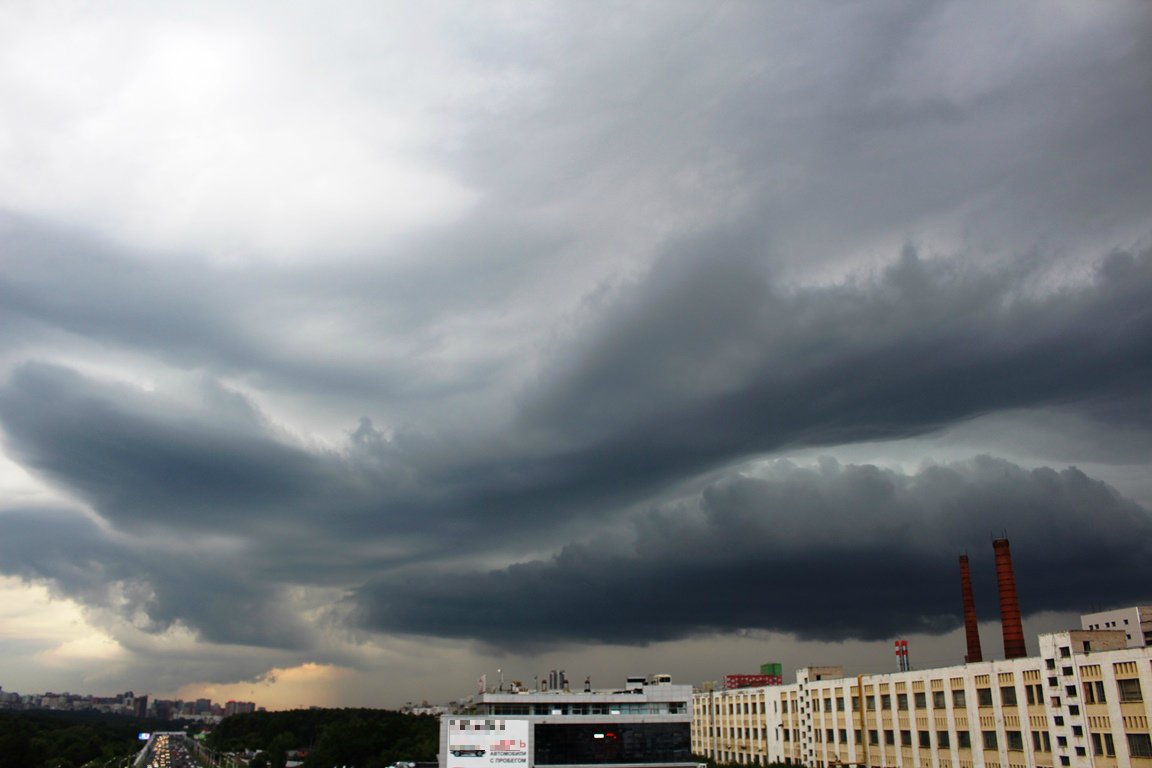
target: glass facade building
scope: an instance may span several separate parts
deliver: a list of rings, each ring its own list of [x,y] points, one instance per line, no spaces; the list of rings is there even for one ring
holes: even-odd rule
[[[692,763],[690,722],[673,723],[581,724],[537,724],[534,735],[534,763],[539,766],[554,765],[562,766],[581,765],[643,764],[652,765]]]

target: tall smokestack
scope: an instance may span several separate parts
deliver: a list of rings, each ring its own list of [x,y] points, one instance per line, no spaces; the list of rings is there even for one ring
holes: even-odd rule
[[[1024,658],[1027,654],[1011,558],[1009,543],[1006,538],[993,540],[999,592],[1000,610],[1004,644],[1005,659]]]
[[[960,567],[964,618],[967,646],[966,663],[982,662],[982,653],[970,574],[968,555],[960,555],[959,559]]]

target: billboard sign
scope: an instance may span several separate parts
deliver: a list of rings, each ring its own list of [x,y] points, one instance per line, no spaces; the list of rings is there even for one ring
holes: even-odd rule
[[[531,763],[531,724],[528,720],[453,717],[448,720],[447,754],[445,764],[447,768],[528,768]]]

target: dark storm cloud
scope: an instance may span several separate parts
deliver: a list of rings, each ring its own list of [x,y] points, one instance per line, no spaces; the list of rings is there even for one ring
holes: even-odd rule
[[[941,633],[957,627],[961,619],[956,556],[963,551],[971,554],[980,610],[989,619],[996,611],[990,539],[1005,530],[1012,536],[1017,579],[1024,611],[1082,610],[1105,594],[1118,603],[1141,599],[1152,575],[1152,514],[1075,469],[1026,469],[985,456],[974,461],[929,467],[909,476],[869,465],[843,466],[827,459],[815,470],[778,462],[762,477],[731,476],[706,487],[698,498],[642,515],[625,541],[602,540],[569,545],[553,558],[488,571],[446,574],[427,572],[375,581],[357,593],[361,621],[377,630],[480,639],[496,645],[519,648],[576,642],[644,643],[710,632],[756,628],[825,640],[886,638],[898,633]]]
[[[181,624],[214,642],[310,649],[311,638],[283,596],[288,587],[354,587],[365,627],[522,643],[639,642],[758,626],[828,638],[954,627],[954,554],[965,547],[977,560],[993,531],[1013,534],[1027,610],[1078,607],[1147,582],[1147,514],[1074,470],[1030,472],[990,459],[902,476],[867,466],[810,471],[780,466],[765,479],[730,477],[683,506],[666,506],[636,522],[634,540],[571,544],[551,559],[459,575],[471,561],[510,563],[618,523],[622,515],[768,452],[924,435],[1008,409],[1025,420],[1040,407],[1129,432],[1136,454],[1152,428],[1152,251],[1113,252],[1087,275],[1052,274],[1089,250],[1101,254],[1147,235],[1152,194],[1146,159],[1152,127],[1150,13],[1139,3],[1053,10],[1049,4],[883,3],[703,5],[699,3],[554,9],[523,24],[466,23],[471,58],[451,63],[479,81],[412,66],[413,92],[452,82],[452,93],[415,111],[447,118],[437,146],[409,153],[466,183],[477,204],[417,232],[360,241],[284,261],[163,253],[131,247],[133,222],[187,221],[189,243],[200,228],[261,232],[284,192],[262,178],[240,185],[231,222],[201,221],[180,194],[117,211],[116,192],[191,182],[122,168],[115,153],[74,176],[109,208],[49,198],[0,218],[0,421],[7,458],[87,505],[108,528],[76,515],[23,509],[0,513],[0,571],[44,581],[87,604],[123,611],[150,633]],[[393,111],[377,30],[394,18],[335,31],[321,13],[305,38],[318,76],[304,85],[339,97],[321,110],[353,148]],[[243,144],[244,131],[165,130],[194,137],[194,146],[131,136],[149,168]],[[260,155],[269,169],[298,168],[300,150],[320,150],[306,119],[254,123],[283,129],[283,155]],[[306,435],[331,413],[348,440],[327,450],[287,436],[254,405],[279,398],[284,428]],[[849,271],[906,238],[959,255],[924,259],[913,248],[873,274]],[[69,129],[29,122],[21,136],[89,135],[87,109],[68,107]],[[80,375],[106,361],[130,380],[162,379],[156,394]],[[195,404],[165,395],[163,377],[181,372],[207,381]],[[74,155],[13,138],[18,154],[71,169]],[[353,199],[373,193],[337,168],[316,183]],[[236,102],[269,107],[267,93],[303,93],[295,82],[235,93]],[[107,91],[105,125],[141,123]],[[332,223],[301,214],[295,224],[310,243]],[[19,92],[28,103],[54,104],[52,93]],[[186,92],[160,75],[163,95]],[[251,402],[214,378],[253,392]],[[224,66],[222,81],[248,82]],[[1085,455],[1076,439],[1067,461]]]
[[[183,527],[207,525],[220,530],[231,519],[243,523],[243,514],[272,509],[325,482],[315,457],[267,438],[248,419],[221,418],[220,409],[183,410],[171,403],[155,403],[146,394],[130,387],[99,384],[61,367],[29,364],[18,369],[0,397],[0,412],[11,451],[28,465],[86,497],[107,519],[122,525],[161,523]]]
[[[357,571],[364,565],[347,551],[359,543],[387,544],[392,554],[383,555],[377,547],[371,561],[377,565],[413,558],[451,538],[462,513],[451,501],[455,492],[449,477],[437,487],[436,467],[444,458],[427,454],[436,441],[385,440],[366,419],[351,435],[345,452],[310,450],[287,441],[240,395],[206,380],[194,402],[183,403],[124,385],[99,382],[58,366],[29,363],[17,368],[6,387],[0,388],[0,417],[8,453],[32,471],[81,498],[118,531],[150,534],[166,531],[182,536],[206,533],[237,537],[252,548],[250,558],[264,568],[264,576],[308,566],[310,583],[325,582],[334,572]],[[316,548],[317,536],[322,536],[332,547]]]
[[[709,242],[696,241],[669,256],[645,279],[599,296],[587,320],[558,342],[515,421],[499,434],[382,433],[363,420],[341,452],[312,450],[288,442],[245,398],[209,382],[192,406],[122,385],[102,384],[55,365],[25,364],[0,391],[0,416],[10,456],[85,500],[122,536],[166,530],[238,537],[245,552],[221,571],[159,562],[143,540],[96,539],[92,525],[5,515],[3,571],[51,581],[66,593],[91,602],[142,568],[142,596],[131,603],[153,628],[184,624],[210,638],[255,644],[297,642],[282,616],[257,628],[236,620],[277,595],[272,585],[356,585],[365,627],[534,644],[569,641],[640,642],[743,627],[775,628],[807,636],[876,638],[893,631],[942,631],[954,626],[950,570],[957,550],[982,551],[990,532],[1018,532],[1022,583],[1059,564],[1059,588],[1023,589],[1029,610],[1073,608],[1096,595],[1125,599],[1107,579],[1143,584],[1149,530],[1146,512],[1075,470],[1027,472],[994,459],[928,470],[908,478],[866,466],[821,472],[780,468],[767,480],[736,478],[708,487],[698,505],[665,508],[640,521],[631,550],[618,543],[572,544],[554,559],[450,577],[412,564],[514,557],[515,547],[554,546],[556,531],[588,530],[696,475],[775,449],[922,434],[979,414],[1052,405],[1115,421],[1146,405],[1152,354],[1152,254],[1115,253],[1102,261],[1091,280],[1054,289],[1039,285],[1027,259],[999,269],[969,269],[955,260],[922,260],[912,251],[875,276],[828,286],[789,289],[772,282],[750,259],[702,259]],[[838,588],[851,608],[835,621],[811,607]],[[782,588],[795,580],[812,585],[798,591]]]
[[[564,489],[549,485],[547,464],[509,453],[508,441],[486,436],[407,433],[386,436],[364,418],[339,451],[306,447],[288,440],[242,396],[207,379],[187,403],[124,384],[102,382],[53,364],[27,363],[16,368],[6,385],[0,388],[0,419],[7,453],[32,472],[82,499],[119,531],[210,533],[239,537],[253,546],[252,556],[272,572],[309,567],[305,582],[325,582],[334,576],[455,551],[464,540],[482,546],[503,538],[497,523],[520,518],[525,534],[538,533],[579,509],[573,502],[558,506],[556,515],[539,515],[541,506],[557,502]],[[333,546],[317,549],[317,536]]]
[[[286,609],[276,583],[253,578],[243,559],[201,549],[189,534],[172,534],[163,537],[137,538],[107,532],[76,511],[48,508],[14,508],[0,512],[0,573],[51,584],[54,591],[88,606],[113,611],[145,632],[162,632],[177,624],[187,627],[207,642],[263,646],[271,648],[297,648],[309,646],[311,630]]]
[[[524,253],[554,250],[562,237],[552,231],[496,214],[461,224],[456,230],[414,237],[388,247],[383,259],[349,258],[334,269],[331,262],[290,264],[215,264],[199,255],[149,254],[118,245],[94,233],[0,211],[0,320],[0,350],[53,346],[51,331],[144,354],[172,367],[243,376],[270,390],[365,399],[385,411],[394,403],[436,399],[482,387],[499,374],[500,356],[467,363],[443,360],[437,354],[444,341],[437,324],[462,313],[481,312],[502,301],[532,274]],[[312,326],[341,328],[321,341],[308,338]],[[350,352],[334,356],[330,345]]]
[[[733,246],[698,241],[684,254],[664,260],[643,283],[627,288],[591,311],[589,323],[551,358],[552,368],[525,400],[522,429],[552,432],[575,446],[566,456],[573,472],[584,472],[591,483],[679,474],[744,455],[803,445],[823,445],[911,436],[990,411],[1058,404],[1082,407],[1117,419],[1146,413],[1152,376],[1152,253],[1114,253],[1101,262],[1091,283],[1044,291],[1026,259],[1000,269],[972,269],[959,260],[922,260],[911,249],[877,276],[826,287],[787,289],[770,281],[753,259],[727,260],[708,256]]]
[[[102,385],[58,367],[26,364],[0,390],[0,418],[11,453],[24,464],[79,494],[116,526],[158,524],[186,527],[203,524],[234,532],[278,531],[273,536],[384,537],[399,533],[422,538],[421,552],[450,551],[464,541],[497,542],[508,524],[529,536],[576,517],[597,519],[658,489],[750,455],[774,450],[922,434],[988,412],[1059,404],[1116,419],[1145,407],[1152,369],[1152,254],[1114,254],[1104,260],[1091,283],[1037,293],[1027,261],[1002,269],[969,270],[956,260],[922,260],[911,251],[876,277],[829,287],[788,289],[770,281],[751,259],[704,258],[714,241],[694,242],[661,262],[645,280],[601,298],[588,323],[554,346],[513,423],[493,432],[403,430],[385,436],[366,421],[350,435],[344,452],[324,452],[289,444],[239,396],[210,386],[207,401],[191,408],[127,387]]]

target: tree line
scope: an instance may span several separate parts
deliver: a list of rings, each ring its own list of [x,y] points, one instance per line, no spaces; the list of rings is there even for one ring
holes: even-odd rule
[[[136,738],[140,732],[172,729],[173,723],[94,712],[69,712],[36,711],[0,713],[0,768],[76,768],[124,757],[138,751],[144,745]]]
[[[306,749],[305,768],[330,768],[334,765],[346,765],[358,768],[385,768],[399,761],[425,762],[436,760],[439,739],[439,719],[433,716],[407,714],[389,710],[369,709],[312,709],[277,712],[262,712],[234,715],[223,720],[208,737],[208,746],[223,752],[258,751],[263,753],[252,761],[251,768],[283,768],[288,752]]]

